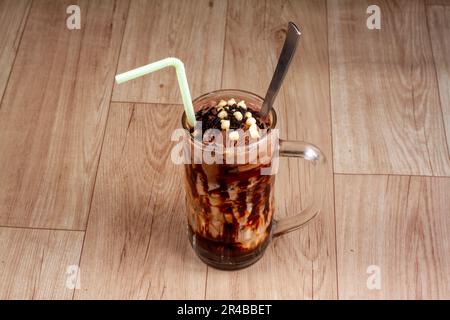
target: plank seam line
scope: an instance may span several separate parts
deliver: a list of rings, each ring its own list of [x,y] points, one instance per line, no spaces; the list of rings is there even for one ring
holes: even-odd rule
[[[13,72],[14,67],[16,62],[16,59],[22,44],[22,39],[29,20],[30,13],[32,9],[33,1],[34,0],[31,0],[29,6],[28,11],[26,14],[25,20],[24,24],[23,29],[20,35],[19,40],[18,46],[14,56],[10,71],[6,82],[5,85],[4,91],[0,100],[0,109],[2,108],[3,102],[9,83],[11,75]]]
[[[31,230],[54,231],[73,232],[85,232],[85,230],[75,229],[54,228],[42,227],[36,227],[20,226],[4,225],[0,225],[0,228],[9,229],[18,229],[27,230]]]
[[[417,132],[419,131],[417,125],[416,115],[416,111],[417,103],[416,105],[415,95],[417,90],[416,89],[414,77],[414,70],[417,65],[421,62],[417,62],[414,58],[414,54],[413,53],[410,69],[411,92],[411,95],[413,107],[412,111],[413,115],[414,125]],[[423,129],[423,136],[425,140],[425,146],[427,153],[428,162],[431,172],[432,176],[434,174],[433,164],[431,160],[431,155],[429,150],[427,134],[426,125],[424,122]],[[413,28],[410,28],[410,38],[413,39]],[[413,43],[412,41],[411,47],[413,47]],[[414,52],[414,49],[412,49],[412,52]],[[425,14],[426,16],[426,11]],[[419,17],[420,19],[420,14]]]
[[[88,213],[86,220],[85,230],[83,237],[82,245],[79,259],[78,266],[81,267],[81,262],[83,254],[86,236],[88,228],[94,195],[98,175],[99,167],[100,162],[102,154],[104,142],[106,135],[107,127],[110,113],[111,105],[112,94],[113,96],[114,82],[114,78],[110,94],[110,99],[104,127],[102,140],[101,144],[98,158],[97,162],[96,171],[92,188],[90,201]],[[117,73],[117,70],[119,62],[122,49],[123,41],[126,30],[130,8],[131,5],[129,0],[128,5],[127,12],[125,20],[125,23],[123,28],[122,37],[116,63],[115,73]],[[76,290],[73,290],[72,299],[73,301],[75,298],[75,294]],[[112,13],[112,20],[114,16],[114,12]]]
[[[338,268],[338,258],[337,241],[336,206],[334,170],[335,166],[334,161],[334,156],[333,133],[333,116],[332,107],[331,84],[331,70],[330,57],[329,34],[329,22],[328,5],[328,1],[325,0],[326,14],[327,43],[327,58],[329,78],[329,106],[330,118],[331,140],[331,169],[333,173],[332,177],[333,197],[333,212],[334,220],[335,242],[335,265],[336,287],[336,297],[339,301],[339,291]]]
[[[229,1],[227,1],[225,15],[225,21],[223,42],[222,59],[222,66],[221,83],[220,88],[224,87],[223,86],[224,71],[225,59],[225,50],[227,34],[228,15],[229,7]]]
[[[160,105],[175,106],[179,106],[183,107],[183,104],[181,103],[177,103],[159,102],[145,102],[137,101],[139,102],[133,101],[119,101],[111,100],[110,103],[123,104],[127,104],[146,105]]]
[[[440,175],[427,175],[407,174],[385,173],[354,173],[338,172],[334,172],[334,175],[353,176],[403,176],[412,177],[431,178],[445,178],[450,179],[450,176]]]
[[[439,82],[439,76],[438,78],[436,63],[435,58],[432,41],[431,38],[431,31],[429,23],[428,14],[429,12],[428,7],[430,6],[424,5],[425,7],[425,17],[428,34],[428,39],[431,51],[434,70],[435,78],[437,86],[438,95],[439,101],[439,105],[441,112],[442,118],[442,122],[444,133],[444,135],[446,143],[447,155],[450,156],[449,143],[448,139],[447,138],[447,132],[444,119],[444,114],[442,106],[443,102],[442,102],[440,89]]]

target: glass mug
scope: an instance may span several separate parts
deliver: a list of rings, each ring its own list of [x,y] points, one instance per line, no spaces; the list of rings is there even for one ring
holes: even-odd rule
[[[232,150],[225,148],[223,154],[214,150],[215,159],[223,159],[222,163],[205,163],[204,158],[205,151],[211,153],[211,149],[199,139],[194,138],[188,131],[183,141],[187,213],[188,217],[188,233],[190,242],[195,252],[204,263],[219,269],[232,270],[247,267],[261,258],[271,239],[299,228],[316,216],[321,209],[324,191],[325,158],[320,149],[313,145],[305,142],[278,139],[276,127],[277,117],[273,108],[269,117],[269,132],[256,141]],[[298,214],[277,220],[274,219],[274,193],[275,173],[278,162],[278,155],[282,157],[296,157],[311,163],[316,174],[312,188],[312,203]],[[226,101],[233,98],[237,101],[244,100],[250,111],[259,111],[264,99],[252,93],[240,90],[219,90],[202,95],[193,101],[195,111],[216,104],[222,99]],[[183,114],[182,123],[184,129],[188,130],[185,113]],[[229,162],[224,159],[231,154],[234,160]],[[256,158],[250,155],[256,151],[258,152]],[[235,161],[239,156],[241,161]]]

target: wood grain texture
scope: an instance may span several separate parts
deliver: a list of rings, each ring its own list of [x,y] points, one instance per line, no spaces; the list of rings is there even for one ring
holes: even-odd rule
[[[450,5],[450,0],[425,0],[426,5],[446,5],[446,6]]]
[[[436,71],[437,73],[440,97],[440,104],[442,109],[444,124],[446,132],[447,144],[448,150],[450,150],[450,35],[450,6],[443,7],[441,6],[431,6],[427,8],[428,25],[430,29],[430,34]]]
[[[180,126],[182,107],[167,105],[148,105],[112,104],[99,169],[86,238],[81,263],[83,282],[82,289],[75,294],[77,299],[109,298],[144,299],[203,299],[205,289],[206,267],[195,255],[189,244],[187,236],[187,221],[185,207],[185,194],[182,181],[183,173],[182,167],[173,164],[170,157],[172,145],[170,141],[172,130]]]
[[[329,0],[328,6],[331,94],[333,125],[334,169],[339,173],[407,174],[445,176],[450,175],[450,163],[445,138],[442,115],[439,105],[439,96],[426,20],[425,6],[422,1],[378,1],[382,14],[381,30],[369,30],[366,26],[366,8],[373,2],[367,1],[337,1]]]
[[[68,31],[65,25],[65,9],[71,2],[64,0],[0,0],[0,57],[0,175],[0,299],[256,299],[450,299],[450,204],[448,200],[450,178],[408,175],[449,176],[450,86],[449,0],[376,1],[382,11],[382,30],[371,31],[366,28],[366,8],[373,2],[350,0],[181,0],[134,0],[128,1],[80,0],[82,30]],[[302,34],[300,47],[276,103],[281,138],[307,140],[321,147],[329,161],[324,211],[306,227],[273,241],[262,260],[244,271],[224,272],[209,268],[196,258],[187,238],[182,169],[170,161],[172,130],[180,126],[181,105],[175,73],[168,70],[113,88],[113,79],[118,62],[120,72],[173,54],[185,62],[193,96],[218,88],[238,88],[264,95],[277,61],[289,19],[299,24]],[[282,159],[277,179],[276,197],[278,218],[298,212],[308,203],[310,170],[296,159]],[[81,290],[67,289],[67,267],[81,263]],[[371,264],[381,267],[381,290],[367,289],[367,269]],[[110,103],[111,94],[116,101],[161,102],[157,104]],[[79,230],[87,228],[85,239],[83,231],[53,230],[58,228]],[[333,143],[336,175],[333,183]]]
[[[104,1],[79,1],[82,14],[82,30],[67,30],[65,22],[65,11],[70,1],[35,1],[32,6],[25,31],[0,110],[0,166],[4,168],[0,172],[0,225],[56,228],[67,229],[84,229],[86,222],[107,114],[114,75],[127,12],[128,1]]]
[[[450,189],[450,178],[440,178],[396,176],[361,176],[337,175],[335,179],[336,187],[336,205],[339,293],[339,298],[346,299],[448,299],[450,295],[450,244],[449,240],[450,228],[448,193]],[[370,265],[380,266],[381,284],[380,290],[368,290],[366,283],[369,276],[366,272]]]
[[[305,140],[316,144],[324,151],[330,162],[328,169],[325,206],[321,214],[312,223],[298,231],[275,240],[270,246],[261,261],[247,269],[236,272],[225,273],[209,268],[206,298],[242,299],[291,298],[317,299],[336,298],[337,293],[335,268],[336,267],[331,158],[331,130],[329,102],[329,88],[326,21],[326,5],[324,1],[249,1],[229,1],[225,46],[223,88],[238,88],[264,95],[268,86],[284,41],[288,21],[297,22],[302,31],[301,43],[275,105],[278,115],[278,123],[281,138]],[[303,166],[300,161],[293,159],[282,159],[276,183],[276,196],[277,210],[275,214],[278,218],[296,213],[308,203],[309,166]]]
[[[2,35],[0,39],[0,99],[2,98],[18,48],[28,14],[31,1],[29,0],[4,0],[0,2],[0,30],[2,30]]]
[[[68,267],[73,265],[78,266],[84,233],[75,231],[40,230],[6,228],[0,227],[0,299],[71,299],[73,295],[73,289],[67,288],[66,283],[69,276]]]
[[[192,97],[220,88],[226,9],[227,2],[223,0],[132,0],[118,68],[119,73],[171,56],[178,57],[184,62]],[[181,103],[177,80],[174,70],[164,70],[124,84],[114,86],[113,101],[159,103]]]

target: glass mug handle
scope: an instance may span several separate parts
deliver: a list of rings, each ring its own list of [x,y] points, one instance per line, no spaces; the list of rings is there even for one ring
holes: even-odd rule
[[[322,208],[325,188],[326,158],[321,150],[317,147],[306,142],[298,141],[294,141],[279,139],[279,153],[281,157],[291,157],[303,159],[311,163],[315,173],[314,180],[312,186],[312,202],[298,214],[277,220],[275,218],[275,227],[273,235],[275,237],[291,232],[299,228],[314,218],[319,213]]]

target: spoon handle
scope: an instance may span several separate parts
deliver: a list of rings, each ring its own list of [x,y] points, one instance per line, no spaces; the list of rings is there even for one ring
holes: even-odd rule
[[[272,79],[265,97],[260,113],[260,115],[263,119],[267,117],[280,88],[296,50],[299,40],[301,34],[297,26],[293,22],[289,22],[288,29],[285,41]]]

